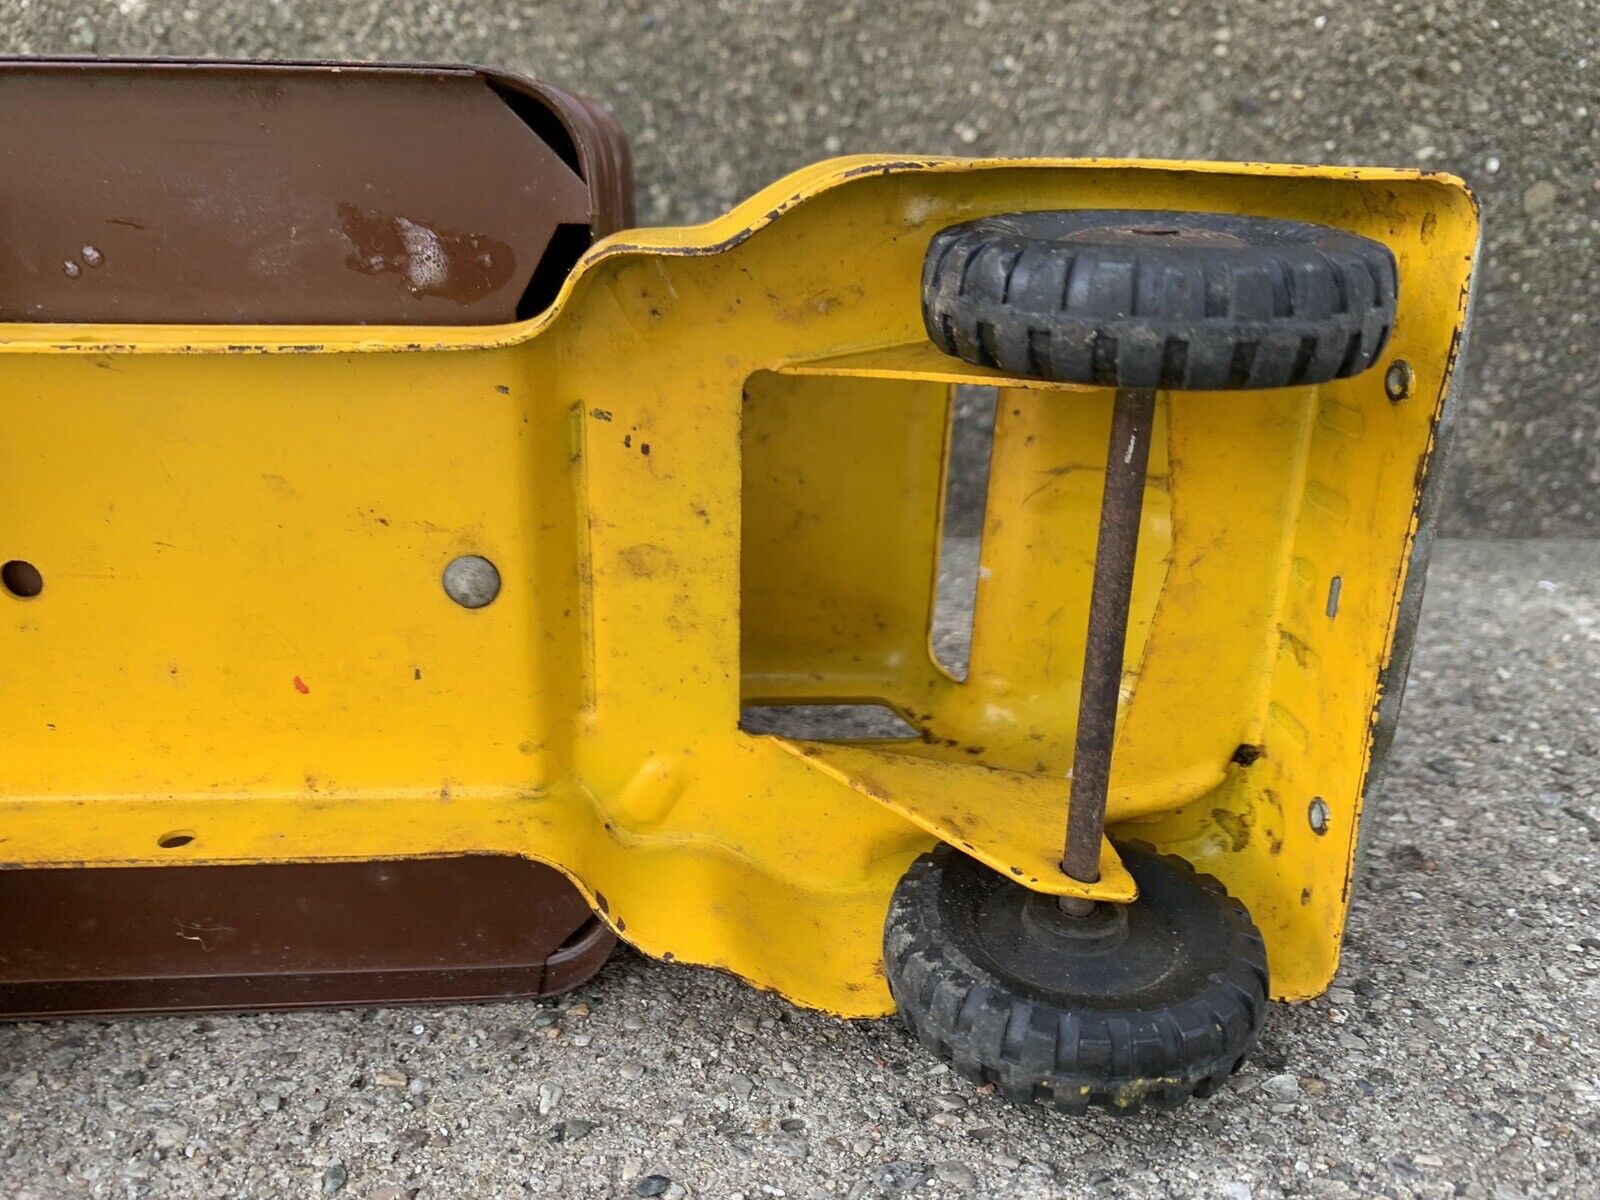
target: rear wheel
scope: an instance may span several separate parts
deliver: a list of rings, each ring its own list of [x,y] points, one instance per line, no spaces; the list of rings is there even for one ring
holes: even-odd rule
[[[973,1081],[994,1083],[1012,1101],[1043,1101],[1070,1113],[1095,1105],[1117,1112],[1173,1107],[1191,1096],[1205,1096],[1237,1070],[1259,1036],[1269,1001],[1264,942],[1245,909],[1216,882],[1176,858],[1133,847],[1121,848],[1123,860],[1139,886],[1139,898],[1129,905],[1096,904],[1085,915],[1070,915],[1051,897],[1032,892],[946,846],[918,859],[895,890],[886,927],[885,958],[889,982],[903,1019],[924,1044]]]

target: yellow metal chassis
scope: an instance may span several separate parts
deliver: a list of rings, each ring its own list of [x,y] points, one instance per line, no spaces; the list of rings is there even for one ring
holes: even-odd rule
[[[1379,370],[1319,388],[1161,397],[1109,809],[1113,832],[1180,854],[1222,879],[1262,926],[1279,997],[1315,995],[1335,972],[1380,704],[1401,682],[1423,500],[1465,319],[1476,240],[1475,204],[1457,179],[1391,170],[1144,162],[849,158],[799,171],[706,226],[625,232],[594,248],[543,317],[492,329],[0,326],[0,558],[29,560],[46,580],[37,599],[0,598],[0,862],[26,866],[229,863],[502,853],[543,859],[567,873],[623,937],[649,954],[724,968],[801,1003],[852,1016],[889,1011],[879,944],[888,895],[911,859],[942,837],[1036,890],[1126,900],[1134,889],[1108,842],[1098,885],[1058,873],[1109,393],[1012,379],[938,355],[920,330],[918,283],[923,248],[936,229],[990,211],[1083,207],[1203,209],[1323,221],[1385,241],[1400,260],[1401,306],[1389,353],[1413,369],[1409,399],[1390,401]],[[971,673],[958,683],[928,653],[951,383],[1001,387]],[[884,701],[924,732],[911,743],[814,744],[740,732],[741,703]],[[439,571],[463,552],[489,556],[505,578],[498,601],[472,612],[446,598]],[[1322,836],[1306,820],[1315,797],[1330,813]]]

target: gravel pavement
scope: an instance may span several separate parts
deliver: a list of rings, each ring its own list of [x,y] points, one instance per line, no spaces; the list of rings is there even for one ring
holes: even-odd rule
[[[1450,480],[1445,531],[1458,534],[1596,536],[1600,524],[1600,178],[1600,0],[1121,0],[677,0],[462,0],[0,0],[0,52],[464,60],[528,72],[612,103],[635,142],[642,221],[703,220],[784,173],[832,153],[1097,154],[1401,165],[1451,170],[1469,179],[1484,203],[1485,250],[1475,334],[1465,366],[1464,420]]]
[[[1258,1053],[1222,1094],[1169,1115],[1074,1120],[1011,1106],[950,1075],[892,1021],[846,1023],[796,1009],[711,971],[657,964],[621,951],[592,983],[559,1000],[493,1006],[26,1024],[0,1027],[0,1195],[8,1199],[222,1197],[382,1200],[513,1197],[1200,1197],[1245,1200],[1309,1197],[1600,1197],[1600,542],[1445,542],[1438,551],[1405,715],[1373,816],[1371,867],[1356,900],[1343,969],[1327,997],[1298,1007],[1274,1006]]]

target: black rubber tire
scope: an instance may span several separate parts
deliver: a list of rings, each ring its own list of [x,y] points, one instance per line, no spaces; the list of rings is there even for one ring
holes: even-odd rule
[[[1211,877],[1198,875],[1183,860],[1134,847],[1118,848],[1141,893],[1133,905],[1099,905],[1093,917],[1067,917],[1056,904],[944,845],[915,861],[894,892],[884,934],[887,978],[903,1019],[925,1045],[973,1082],[990,1083],[1015,1102],[1041,1101],[1075,1114],[1095,1105],[1117,1113],[1176,1106],[1192,1096],[1206,1096],[1238,1069],[1258,1038],[1268,1006],[1268,973],[1263,940],[1244,908]],[[1100,937],[1084,937],[1065,922],[1112,922]]]
[[[972,363],[1040,379],[1111,386],[1204,390],[1283,387],[1312,384],[1359,374],[1377,362],[1394,322],[1398,283],[1396,261],[1387,246],[1347,231],[1296,221],[1202,213],[1129,210],[1025,211],[982,218],[942,230],[933,237],[923,263],[922,308],[928,335],[942,351]]]

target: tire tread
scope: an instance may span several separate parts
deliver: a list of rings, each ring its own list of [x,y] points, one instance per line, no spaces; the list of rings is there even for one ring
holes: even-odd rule
[[[1222,389],[1304,386],[1358,374],[1375,364],[1393,326],[1397,294],[1396,260],[1385,245],[1353,233],[1302,223],[1195,213],[1041,212],[982,218],[937,232],[925,257],[922,290],[923,319],[931,339],[945,353],[1020,376],[1110,386]],[[1260,240],[1221,250],[1147,238],[1140,246],[1124,241],[1058,240],[1032,230],[1054,219],[1079,230],[1098,217],[1109,231],[1154,216],[1185,231],[1256,226]]]
[[[999,988],[946,940],[937,913],[944,862],[960,857],[947,845],[919,858],[895,890],[885,931],[885,964],[891,990],[913,1035],[966,1078],[991,1084],[1010,1099],[1037,1099],[1074,1114],[1092,1105],[1120,1115],[1146,1108],[1169,1108],[1214,1091],[1238,1069],[1258,1037],[1268,1006],[1268,974],[1263,941],[1245,909],[1211,876],[1194,874],[1194,880],[1222,901],[1215,907],[1225,923],[1230,956],[1224,969],[1213,972],[1198,995],[1146,1012],[1107,1014],[1069,1010]],[[1152,854],[1169,865],[1193,873],[1180,858]]]

